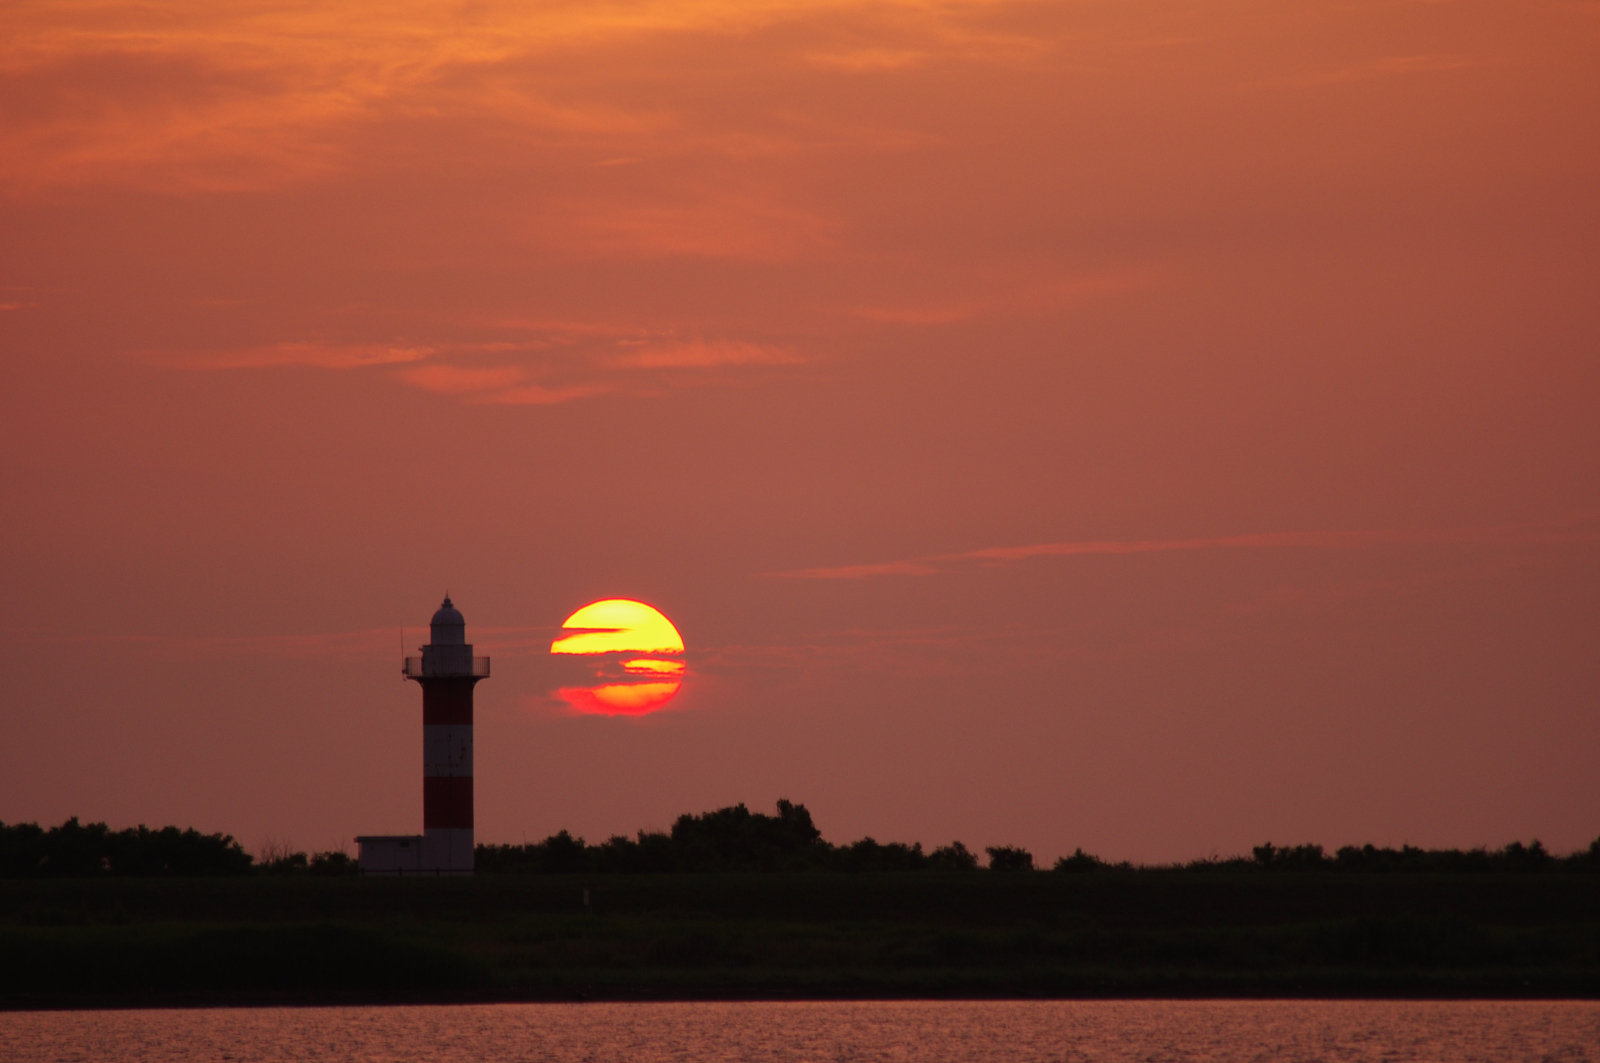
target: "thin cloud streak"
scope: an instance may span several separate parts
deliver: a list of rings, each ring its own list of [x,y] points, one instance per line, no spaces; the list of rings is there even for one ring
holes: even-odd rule
[[[1456,71],[1480,65],[1484,62],[1479,57],[1464,55],[1412,55],[1386,57],[1351,67],[1262,83],[1260,88],[1308,87],[1355,82],[1402,75]]]
[[[607,386],[599,385],[552,389],[536,385],[528,385],[478,397],[472,400],[477,403],[497,405],[520,405],[533,406],[552,405],[605,393],[614,389]]]
[[[409,347],[378,344],[329,344],[309,342],[289,342],[229,350],[186,354],[178,353],[134,352],[135,357],[172,367],[207,370],[252,369],[288,366],[302,366],[327,369],[351,369],[422,361],[436,353],[434,348],[425,346]]]
[[[1001,294],[971,299],[955,299],[926,305],[858,307],[848,311],[852,316],[882,324],[918,326],[946,325],[991,315],[1029,313],[1049,313],[1074,307],[1089,301],[1151,288],[1161,284],[1165,278],[1161,270],[1152,268],[1058,277],[1042,283],[1023,284]]]
[[[924,576],[942,574],[966,562],[991,566],[1004,565],[1032,558],[1269,548],[1273,549],[1296,548],[1348,550],[1386,546],[1440,545],[1527,546],[1567,545],[1600,541],[1600,531],[1573,527],[1595,520],[1590,516],[1543,528],[1520,526],[1483,528],[1261,533],[1224,537],[1160,540],[1058,542],[982,549],[872,564],[801,569],[770,574],[778,579],[852,580],[898,575]]]
[[[777,348],[758,344],[737,342],[710,342],[696,340],[691,342],[668,344],[648,344],[608,359],[611,364],[624,367],[651,368],[706,368],[735,365],[784,365],[802,363],[804,359],[790,352]]]
[[[206,371],[247,370],[293,367],[349,371],[396,365],[393,378],[406,385],[473,404],[546,406],[613,392],[637,392],[643,380],[649,387],[716,384],[721,379],[706,370],[804,365],[808,359],[788,349],[774,345],[727,339],[632,338],[647,330],[625,324],[557,323],[545,326],[520,324],[502,326],[546,331],[545,338],[478,342],[433,338],[425,345],[390,345],[374,343],[287,342],[199,352],[139,350],[129,354],[140,361],[172,368]]]
[[[522,383],[527,374],[520,366],[472,367],[445,364],[419,365],[402,371],[399,375],[406,383],[435,393],[451,395],[467,394],[506,388]]]
[[[278,659],[318,659],[367,660],[399,650],[414,652],[416,640],[429,637],[426,624],[335,632],[230,636],[204,636],[98,633],[45,632],[21,628],[0,628],[0,635],[10,640],[51,645],[77,645],[86,644],[147,646],[176,654],[197,654],[209,657],[257,656]],[[525,626],[503,627],[473,626],[476,647],[508,657],[545,656],[552,635],[561,631],[560,626]]]

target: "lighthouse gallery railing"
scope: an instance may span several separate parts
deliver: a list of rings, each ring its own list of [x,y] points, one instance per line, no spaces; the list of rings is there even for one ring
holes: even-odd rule
[[[402,673],[406,678],[429,678],[453,676],[471,676],[477,678],[486,678],[490,676],[490,658],[486,656],[473,656],[471,660],[470,671],[455,669],[447,669],[431,668],[425,672],[422,657],[404,657]]]

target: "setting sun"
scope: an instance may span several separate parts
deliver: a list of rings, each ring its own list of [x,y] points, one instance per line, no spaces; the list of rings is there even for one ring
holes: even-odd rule
[[[552,643],[551,654],[593,657],[595,686],[562,686],[557,694],[579,713],[605,715],[645,715],[662,707],[679,692],[686,669],[685,661],[638,656],[642,654],[684,654],[682,637],[664,614],[647,604],[627,599],[608,599],[589,604],[568,617],[563,626],[564,635]]]

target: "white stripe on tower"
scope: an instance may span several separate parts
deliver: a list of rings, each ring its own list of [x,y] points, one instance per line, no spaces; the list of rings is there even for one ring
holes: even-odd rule
[[[424,724],[424,777],[472,777],[473,725],[452,724],[436,725]]]

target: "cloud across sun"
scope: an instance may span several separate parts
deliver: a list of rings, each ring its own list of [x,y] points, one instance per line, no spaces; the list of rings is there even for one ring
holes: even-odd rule
[[[563,624],[563,635],[551,644],[551,654],[588,658],[593,667],[594,686],[561,686],[557,695],[580,713],[598,715],[645,715],[660,709],[678,693],[686,673],[683,638],[665,615],[650,605],[629,599],[608,599],[591,603],[569,616]]]

